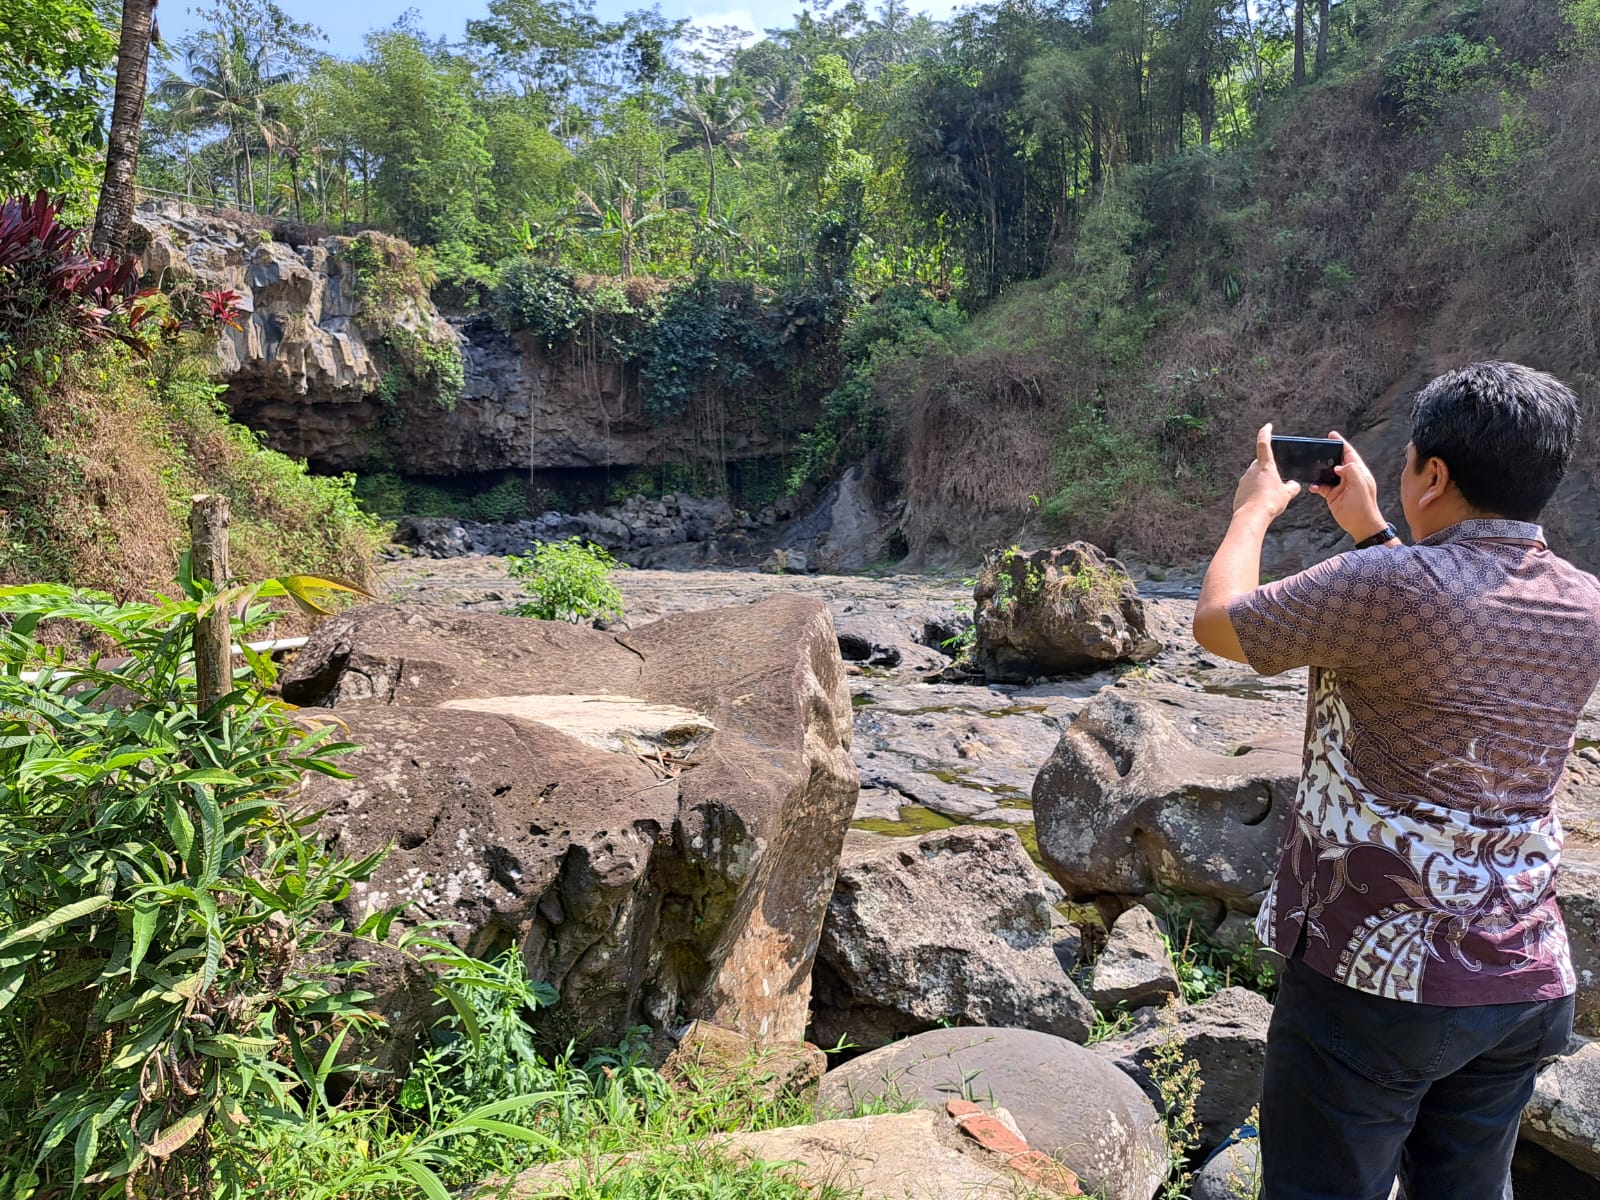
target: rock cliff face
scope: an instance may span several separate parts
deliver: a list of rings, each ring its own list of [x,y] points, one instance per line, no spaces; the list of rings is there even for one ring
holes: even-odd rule
[[[135,239],[145,271],[166,287],[188,284],[196,290],[230,289],[240,295],[238,328],[223,328],[218,348],[222,371],[229,385],[229,401],[234,407],[285,413],[324,406],[351,412],[369,407],[391,357],[382,344],[397,333],[430,344],[453,347],[457,337],[426,297],[397,290],[385,296],[381,311],[363,300],[349,246],[353,239],[331,237],[300,247],[274,240],[269,229],[255,228],[187,204],[159,202],[144,205],[135,215]],[[383,237],[384,249],[396,257],[410,252],[402,243]]]
[[[816,416],[815,406],[799,400],[785,413],[743,397],[698,397],[681,416],[662,420],[647,416],[636,369],[564,347],[549,354],[532,334],[503,332],[483,313],[447,322],[419,287],[372,286],[373,268],[356,265],[377,253],[395,260],[375,269],[415,276],[408,246],[382,235],[319,238],[297,246],[273,239],[275,234],[189,205],[163,202],[145,205],[135,217],[143,234],[142,264],[166,283],[190,282],[199,290],[228,287],[243,295],[241,329],[224,331],[219,349],[229,405],[237,419],[263,432],[268,444],[326,471],[355,470],[378,462],[409,475],[449,476],[508,470],[604,470],[667,462],[741,461],[779,455]],[[458,393],[443,404],[436,388],[417,384],[418,364],[437,354],[460,358],[464,374]]]

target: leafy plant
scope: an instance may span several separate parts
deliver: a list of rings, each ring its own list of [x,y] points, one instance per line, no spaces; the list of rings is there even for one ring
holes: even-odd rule
[[[492,293],[492,303],[502,323],[511,329],[529,329],[550,349],[574,336],[589,314],[589,306],[570,272],[525,258],[513,258],[501,265],[498,283]]]
[[[1184,1058],[1183,1048],[1175,1029],[1175,1000],[1170,1002],[1160,1017],[1166,1027],[1166,1035],[1152,1050],[1147,1066],[1160,1100],[1165,1138],[1171,1158],[1171,1167],[1161,1192],[1162,1200],[1186,1200],[1194,1175],[1187,1158],[1198,1147],[1201,1127],[1196,1115],[1197,1100],[1203,1086],[1197,1061]]]
[[[384,338],[399,362],[391,364],[377,390],[387,405],[394,405],[402,388],[402,380],[391,377],[398,364],[423,393],[430,396],[436,406],[447,411],[453,411],[465,384],[465,364],[459,345],[453,340],[433,341],[405,327],[395,326]]]
[[[646,385],[645,410],[660,419],[685,412],[693,396],[715,384],[736,387],[747,386],[761,370],[776,371],[784,362],[782,339],[776,324],[766,318],[751,289],[730,289],[702,277],[673,289],[665,296],[639,343],[640,373]]]
[[[510,556],[507,560],[508,570],[532,598],[515,606],[512,611],[517,615],[539,619],[574,622],[620,619],[623,611],[621,592],[611,578],[612,572],[626,568],[601,547],[586,544],[575,535],[561,542],[550,542],[537,545],[529,557]]]
[[[32,198],[11,197],[0,202],[0,386],[26,374],[41,382],[51,378],[62,354],[82,343],[115,337],[142,351],[144,343],[136,330],[151,310],[143,301],[151,294],[138,292],[140,270],[135,258],[99,258],[82,250],[83,231],[60,220],[57,207],[42,191]]]
[[[305,771],[338,775],[335,726],[307,729],[265,693],[274,673],[269,659],[250,651],[236,690],[199,712],[187,656],[196,617],[238,604],[240,643],[267,617],[258,596],[317,595],[323,584],[288,579],[217,597],[186,581],[182,598],[140,604],[50,585],[0,588],[0,866],[7,885],[0,899],[0,1106],[8,1133],[0,1144],[0,1176],[8,1190],[94,1187],[148,1175],[163,1195],[214,1187],[219,1195],[245,1195],[251,1165],[228,1154],[228,1137],[253,1123],[300,1110],[348,1036],[375,1023],[349,982],[361,964],[312,959],[343,931],[322,923],[318,912],[376,869],[381,853],[357,861],[332,856],[310,832],[313,817],[286,802]],[[46,622],[109,645],[109,653],[76,665],[35,637]]]
[[[1475,42],[1458,31],[1444,34],[1420,37],[1395,45],[1383,58],[1379,103],[1392,116],[1416,123],[1426,122],[1447,97],[1459,92],[1490,69],[1498,58],[1498,49],[1490,42]]]
[[[1177,969],[1181,989],[1186,1002],[1197,1003],[1229,986],[1244,986],[1271,998],[1276,992],[1277,973],[1270,956],[1260,953],[1253,940],[1237,950],[1216,944],[1197,924],[1199,909],[1192,898],[1172,893],[1161,893],[1161,908],[1164,914],[1161,937]]]
[[[1419,220],[1430,238],[1444,238],[1454,243],[1484,243],[1486,218],[1494,216],[1499,206],[1522,195],[1521,181],[1547,137],[1522,103],[1509,94],[1501,95],[1502,112],[1498,124],[1468,130],[1459,153],[1447,153],[1434,167],[1413,177],[1412,192]]]

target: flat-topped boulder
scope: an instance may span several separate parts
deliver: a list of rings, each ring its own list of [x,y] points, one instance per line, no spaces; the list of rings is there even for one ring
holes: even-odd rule
[[[622,753],[650,754],[659,750],[685,752],[715,731],[709,719],[692,710],[672,705],[651,703],[634,697],[610,695],[555,696],[534,694],[467,698],[444,701],[440,708],[495,714],[546,725],[601,750]]]
[[[951,1099],[979,1098],[984,1104],[1006,1108],[1029,1146],[1054,1157],[1078,1177],[1085,1192],[1111,1200],[1150,1200],[1167,1174],[1168,1151],[1157,1112],[1138,1086],[1112,1063],[1078,1044],[1037,1031],[980,1027],[937,1030],[919,1034],[871,1052],[830,1071],[822,1081],[819,1102],[824,1114],[847,1113],[863,1103],[919,1104],[943,1111]]]
[[[700,1017],[757,1038],[799,1041],[806,1027],[812,961],[858,785],[850,756],[851,708],[831,619],[820,600],[777,595],[758,604],[678,615],[626,633],[423,607],[372,606],[351,610],[322,626],[283,675],[285,699],[326,709],[360,749],[342,761],[352,779],[310,778],[305,794],[341,854],[362,855],[394,843],[378,873],[344,902],[352,918],[402,903],[414,906],[406,919],[454,922],[450,937],[476,955],[518,948],[532,978],[557,988],[561,1002],[541,1025],[552,1037],[614,1042],[633,1024],[667,1029]],[[372,981],[381,1006],[402,1025],[419,1021],[420,990],[399,963],[384,963]]]

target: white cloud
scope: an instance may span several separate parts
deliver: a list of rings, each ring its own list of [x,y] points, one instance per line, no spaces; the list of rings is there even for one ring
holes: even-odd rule
[[[770,18],[759,25],[749,8],[721,9],[710,11],[697,11],[699,5],[691,5],[688,15],[695,25],[703,29],[725,26],[737,26],[746,31],[747,35],[741,44],[748,45],[758,40],[764,26],[775,24]]]

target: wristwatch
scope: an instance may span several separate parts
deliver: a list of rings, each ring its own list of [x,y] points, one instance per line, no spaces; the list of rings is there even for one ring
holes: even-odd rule
[[[1355,549],[1365,549],[1384,544],[1399,537],[1398,532],[1392,523],[1386,523],[1381,530],[1366,538],[1355,543]]]

